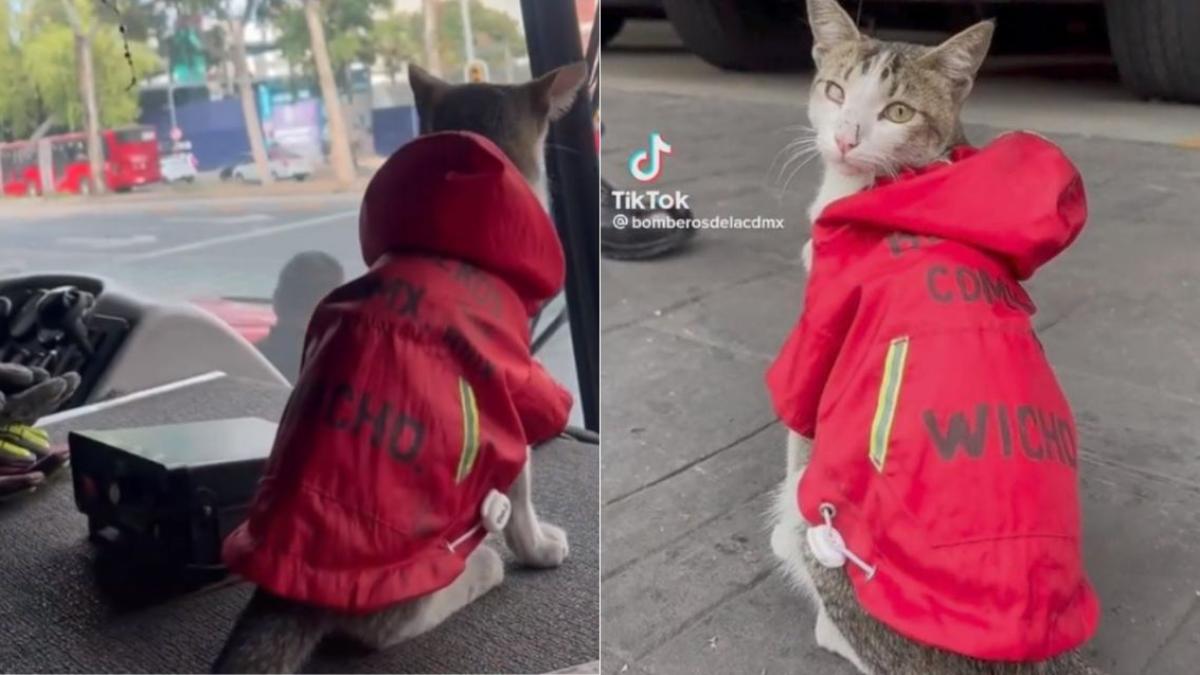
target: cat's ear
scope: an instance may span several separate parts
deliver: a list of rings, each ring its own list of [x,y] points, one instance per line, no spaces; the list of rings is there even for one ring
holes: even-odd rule
[[[957,100],[963,100],[969,92],[974,79],[987,54],[995,27],[995,21],[989,19],[975,24],[951,37],[919,58],[917,62],[921,66],[936,70],[947,76],[955,84]]]
[[[544,111],[550,121],[558,120],[571,108],[577,95],[587,76],[587,68],[584,62],[580,61],[557,68],[528,84],[537,110]]]
[[[434,75],[417,65],[410,63],[408,67],[408,76],[419,117],[426,118],[442,95],[450,85]],[[425,126],[424,120],[421,126]]]
[[[842,43],[859,41],[861,37],[855,22],[836,0],[807,0],[807,14],[813,37],[813,58],[819,67],[822,58],[831,49]]]

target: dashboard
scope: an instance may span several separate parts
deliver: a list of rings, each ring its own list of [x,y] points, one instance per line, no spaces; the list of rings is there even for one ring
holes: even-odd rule
[[[252,345],[217,318],[189,304],[158,301],[139,296],[101,278],[74,274],[42,274],[0,279],[0,361],[40,367],[55,375],[74,371],[80,373],[81,385],[62,410],[217,370],[249,379],[287,385],[287,381]]]

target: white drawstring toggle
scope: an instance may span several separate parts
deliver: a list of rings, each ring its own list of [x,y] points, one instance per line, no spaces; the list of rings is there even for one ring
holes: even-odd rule
[[[876,571],[876,567],[868,564],[848,549],[841,534],[833,527],[832,520],[837,511],[832,504],[823,503],[820,508],[825,524],[814,527],[810,527],[807,532],[807,541],[814,556],[820,564],[828,568],[842,568],[848,560],[864,571],[868,580],[872,579]]]
[[[502,532],[506,525],[511,514],[511,502],[505,494],[493,489],[489,493],[485,499],[481,508],[481,514],[483,525],[488,531],[494,534]]]
[[[511,514],[511,502],[505,494],[493,489],[488,494],[481,505],[480,512],[481,521],[461,536],[453,541],[446,544],[447,548],[452,552],[459,546],[476,534],[481,527],[494,534],[502,532],[508,521]]]

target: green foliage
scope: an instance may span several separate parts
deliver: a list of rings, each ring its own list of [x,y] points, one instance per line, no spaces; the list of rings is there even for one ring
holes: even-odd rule
[[[51,25],[43,28],[23,45],[25,68],[37,89],[44,107],[55,114],[71,129],[83,128],[84,108],[79,86],[75,50],[75,34],[66,25]],[[136,121],[139,112],[136,88],[130,88],[129,68],[118,33],[100,28],[93,37],[92,45],[96,92],[102,126],[107,128]],[[131,42],[130,46],[135,72],[142,74],[153,72],[160,65],[159,57],[143,44]]]
[[[357,62],[370,66],[378,58],[389,73],[399,72],[407,61],[423,62],[423,14],[419,12],[395,12],[391,0],[320,0],[332,66],[340,80],[348,66]],[[504,64],[506,49],[513,59],[526,55],[525,40],[519,23],[510,15],[483,5],[480,0],[471,0],[470,10],[477,57],[489,61],[495,70]],[[287,60],[300,72],[313,73],[311,42],[301,3],[275,0],[268,5],[268,14],[281,35],[276,43]],[[438,51],[447,76],[454,76],[462,72],[465,61],[462,14],[458,0],[442,0],[439,7]]]
[[[39,122],[39,109],[36,89],[24,67],[21,55],[17,45],[12,38],[13,30],[11,11],[8,3],[4,0],[0,0],[0,139],[21,137],[29,135]]]
[[[385,18],[376,21],[371,30],[371,37],[374,43],[376,53],[388,73],[394,81],[395,76],[407,62],[420,60],[423,54],[421,36],[422,27],[419,14],[409,13],[392,13]]]
[[[372,64],[375,60],[376,50],[373,28],[376,15],[391,6],[390,0],[321,0],[320,7],[331,63],[336,77],[342,81],[348,67],[354,63]],[[314,63],[311,52],[311,40],[301,3],[277,2],[272,5],[270,13],[280,34],[277,44],[284,56],[293,66],[306,73],[314,72]]]
[[[4,92],[0,105],[0,129],[14,139],[27,136],[46,114],[53,114],[71,129],[83,128],[84,108],[79,86],[75,34],[61,0],[36,0],[25,5],[25,10],[18,22],[20,31],[5,30],[0,39],[0,91]],[[102,126],[116,126],[136,121],[139,112],[136,88],[130,88],[131,76],[115,14],[97,10],[89,0],[72,0],[82,28],[91,35],[97,101]],[[157,55],[142,42],[129,40],[135,76],[140,79],[161,70],[161,62]],[[10,28],[9,14],[1,14],[0,28]]]
[[[526,55],[525,39],[519,23],[506,13],[486,7],[480,0],[470,0],[470,15],[474,38],[475,56],[489,62],[494,69],[503,63],[505,46],[513,58]],[[438,50],[445,72],[441,74],[452,78],[462,72],[466,60],[463,33],[463,19],[458,0],[442,0],[439,13],[439,41]],[[418,45],[421,38],[418,31]],[[417,22],[418,29],[422,24]]]

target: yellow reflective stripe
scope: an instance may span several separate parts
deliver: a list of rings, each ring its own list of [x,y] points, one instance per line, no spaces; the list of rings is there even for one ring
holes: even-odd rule
[[[893,339],[890,343],[885,361],[883,377],[880,387],[877,404],[870,432],[870,460],[877,470],[882,472],[886,459],[890,435],[904,371],[909,338],[904,336]]]
[[[6,455],[11,458],[23,461],[33,461],[37,459],[36,455],[26,449],[6,440],[0,439],[0,454]]]
[[[460,377],[459,382],[460,404],[462,412],[463,426],[463,443],[456,478],[456,483],[461,482],[469,475],[477,457],[479,446],[479,425],[477,404],[473,390],[470,385],[465,379]]]
[[[37,445],[47,445],[49,441],[49,437],[46,432],[38,428],[16,422],[0,425],[0,433],[8,434],[14,436],[19,439]]]

